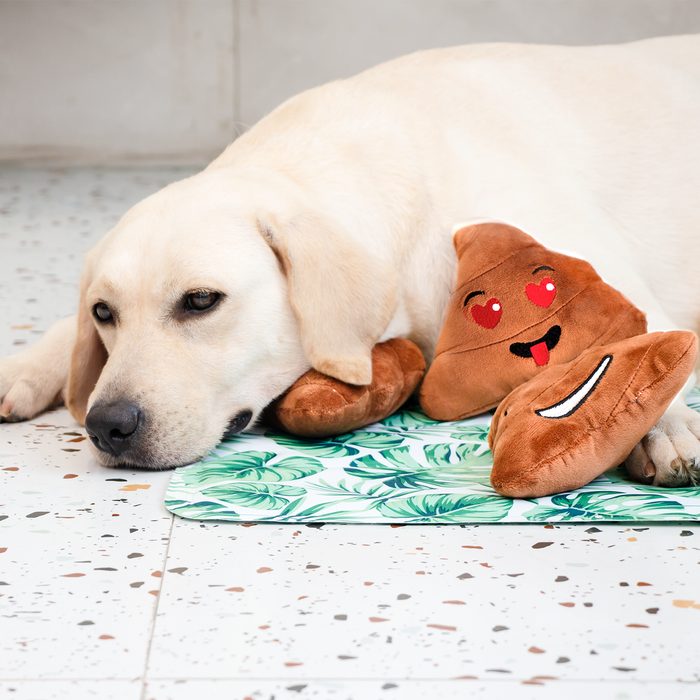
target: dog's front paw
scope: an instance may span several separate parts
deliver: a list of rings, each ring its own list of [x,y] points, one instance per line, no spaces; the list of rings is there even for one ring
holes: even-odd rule
[[[63,376],[31,358],[23,357],[23,353],[0,359],[0,422],[16,422],[29,419],[41,412],[62,402]]]
[[[657,423],[634,449],[625,463],[631,478],[642,483],[668,487],[697,486],[700,482],[700,415],[685,405],[671,406]]]

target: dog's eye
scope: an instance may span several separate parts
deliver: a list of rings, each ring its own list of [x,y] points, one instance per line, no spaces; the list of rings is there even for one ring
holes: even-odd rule
[[[220,293],[202,290],[190,293],[186,297],[184,306],[186,311],[204,311],[213,307],[217,304],[221,297]]]
[[[108,306],[104,303],[101,302],[94,305],[93,310],[93,314],[98,322],[103,323],[113,320],[113,316],[111,311]]]

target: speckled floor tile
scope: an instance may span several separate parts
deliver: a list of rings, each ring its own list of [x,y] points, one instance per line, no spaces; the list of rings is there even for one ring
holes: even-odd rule
[[[0,697],[9,700],[141,700],[143,689],[143,684],[140,680],[130,681],[87,681],[83,680],[67,681],[24,681],[16,682],[12,681],[0,682]]]
[[[345,526],[303,527],[198,523],[176,519],[167,566],[183,572],[165,575],[148,671],[151,676],[291,678],[499,678],[618,679],[700,680],[694,637],[700,618],[698,587],[700,527],[671,525],[633,528],[610,524],[595,527],[569,526]],[[211,547],[202,547],[204,532]]]
[[[188,700],[205,697],[209,700],[322,700],[461,700],[467,698],[486,698],[490,700],[560,700],[563,696],[570,700],[589,700],[592,696],[599,700],[658,700],[663,697],[678,700],[699,700],[700,688],[697,684],[646,682],[625,683],[617,682],[571,682],[536,679],[525,682],[454,680],[405,682],[402,678],[382,681],[266,681],[150,681],[144,696],[145,700]]]
[[[0,426],[0,678],[132,678],[142,675],[161,578],[152,574],[162,572],[172,519],[161,504],[169,475],[115,471],[99,467],[86,449],[85,434],[64,408],[23,424]],[[167,183],[191,172],[177,168],[138,170],[0,168],[0,354],[10,354],[31,343],[57,319],[75,311],[82,255],[108,230],[127,207]]]
[[[161,505],[169,474],[106,469],[96,464],[82,440],[83,433],[64,408],[27,423],[0,426],[0,475],[2,494],[0,501],[0,678],[129,678],[142,674],[173,519]]]
[[[18,700],[149,699],[278,700],[313,698],[352,700],[491,698],[599,697],[603,700],[700,700],[699,687],[673,681],[698,681],[697,631],[700,627],[700,526],[692,524],[629,527],[612,524],[589,526],[295,526],[200,523],[171,518],[162,507],[169,474],[103,469],[90,458],[81,430],[63,408],[26,423],[0,426],[0,696]],[[75,310],[82,256],[133,202],[192,171],[184,168],[46,170],[0,167],[0,353],[7,354],[33,342],[55,320]]]

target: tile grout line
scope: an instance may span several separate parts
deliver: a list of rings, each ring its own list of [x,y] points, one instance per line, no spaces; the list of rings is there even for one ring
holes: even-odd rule
[[[161,582],[156,600],[156,605],[154,611],[145,659],[142,675],[142,685],[141,700],[145,700],[147,685],[147,673],[149,665],[150,657],[160,601],[164,586],[166,569],[170,546],[172,541],[175,518],[175,514],[171,514],[171,523],[169,531],[168,541],[162,564],[162,569]]]

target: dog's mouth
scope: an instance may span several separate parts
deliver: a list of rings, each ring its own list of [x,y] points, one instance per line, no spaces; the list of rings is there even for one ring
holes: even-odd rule
[[[549,360],[550,351],[558,344],[561,334],[561,326],[555,325],[550,328],[545,335],[538,339],[529,343],[514,343],[510,345],[510,352],[519,357],[528,358],[532,358],[538,366],[545,366]]]
[[[232,418],[229,422],[223,436],[225,438],[230,437],[240,432],[247,427],[251,420],[252,416],[252,411],[248,410],[240,411],[234,418]]]

